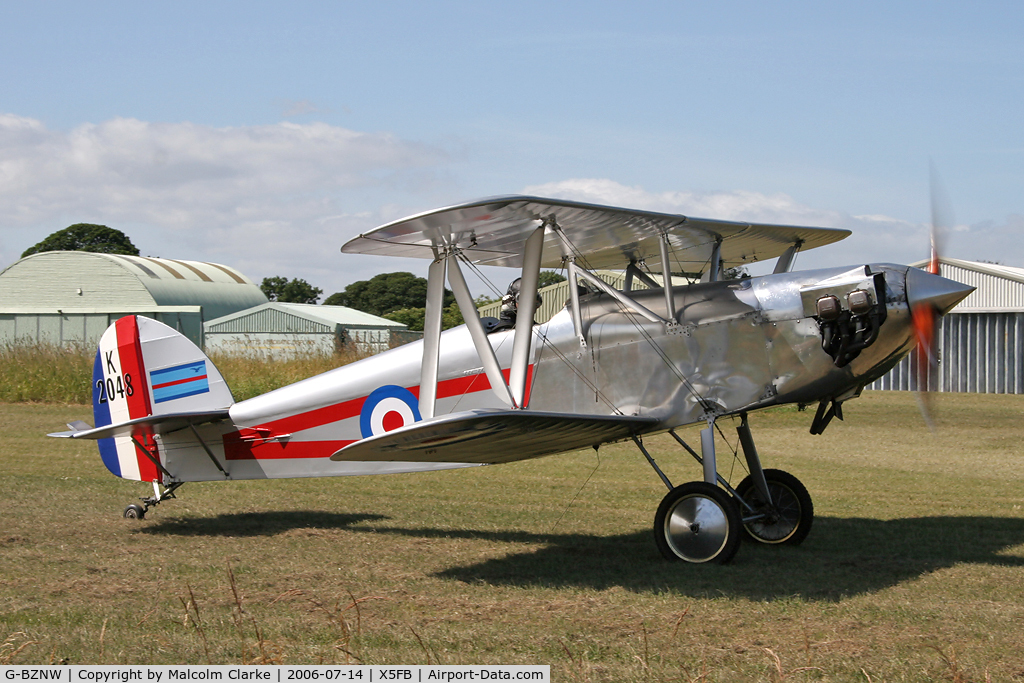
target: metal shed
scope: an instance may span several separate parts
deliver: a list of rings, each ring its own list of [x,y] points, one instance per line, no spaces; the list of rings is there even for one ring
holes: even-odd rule
[[[198,345],[203,343],[203,321],[267,302],[266,297],[254,283],[235,269],[214,263],[72,251],[33,253],[0,272],[0,342],[75,343],[95,344],[108,325],[124,315],[139,314],[161,321],[180,331]]]
[[[866,388],[892,390],[916,390],[920,387],[938,391],[1024,394],[1024,269],[993,264],[942,258],[940,262],[940,275],[976,287],[975,291],[942,319],[939,335],[937,386],[921,386],[916,375],[916,351],[902,361],[888,374]],[[924,268],[928,261],[922,261],[911,265]]]
[[[350,308],[339,306],[271,302],[209,321],[205,325],[206,352],[220,352],[234,355],[269,356],[283,358],[306,354],[328,354],[351,342],[363,353],[374,353],[421,337],[422,333],[409,331],[406,325]]]

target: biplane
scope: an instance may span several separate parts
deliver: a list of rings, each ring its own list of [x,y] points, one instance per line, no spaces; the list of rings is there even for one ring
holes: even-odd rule
[[[846,238],[847,230],[721,221],[525,196],[508,196],[470,202],[407,217],[358,236],[342,246],[343,253],[418,258],[429,260],[424,338],[245,401],[235,402],[221,375],[203,352],[175,330],[139,315],[114,322],[100,340],[93,377],[94,428],[81,422],[54,436],[96,439],[104,465],[118,477],[153,483],[153,495],[127,507],[124,516],[139,518],[187,482],[268,478],[344,476],[427,471],[505,463],[617,442],[633,442],[668,490],[654,517],[655,544],[667,559],[720,564],[733,558],[742,536],[765,544],[799,544],[814,522],[812,498],[795,475],[762,467],[746,416],[752,411],[784,404],[817,405],[810,432],[818,435],[867,384],[881,377],[916,346],[915,318],[935,322],[973,289],[917,268],[885,263],[793,272],[795,254]],[[463,270],[482,266],[515,268],[518,290],[508,301],[515,314],[514,326],[478,316]],[[700,478],[674,486],[643,443],[646,436],[666,432],[700,464]],[[715,425],[727,417],[735,422],[748,474],[735,487],[718,472]],[[570,283],[564,307],[545,324],[534,323],[540,269],[563,269]],[[447,281],[467,323],[442,332],[442,299]],[[773,274],[725,280],[724,270],[776,258]],[[601,269],[625,270],[624,287],[615,289],[598,276]],[[700,424],[700,444],[689,445],[676,430]]]

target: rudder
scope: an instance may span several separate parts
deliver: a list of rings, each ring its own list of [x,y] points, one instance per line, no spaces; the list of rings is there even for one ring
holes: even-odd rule
[[[111,325],[101,337],[94,365],[92,398],[96,428],[157,415],[227,409],[233,404],[233,397],[218,370],[199,348],[183,335],[164,324],[148,318],[133,315],[121,318]],[[97,440],[104,465],[114,474],[125,479],[160,482],[163,478],[159,444],[150,425],[138,424],[129,435],[109,437]]]

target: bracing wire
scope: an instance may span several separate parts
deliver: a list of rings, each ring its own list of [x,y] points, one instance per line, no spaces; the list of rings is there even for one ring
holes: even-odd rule
[[[711,412],[712,408],[710,403],[696,391],[692,384],[679,370],[671,360],[665,351],[657,344],[649,333],[637,319],[635,315],[619,302],[619,308],[634,327],[651,347],[659,356],[666,367],[679,379],[681,383],[705,411]],[[562,236],[573,254],[586,263],[586,259],[563,231]],[[588,270],[592,270],[588,265]]]
[[[547,337],[539,327],[535,325],[533,330],[540,338],[543,345],[550,350],[567,367],[605,404],[616,414],[621,415],[623,414],[601,390],[601,389],[576,367]],[[501,293],[479,268],[461,252],[457,252],[457,258],[468,266],[477,276],[483,282],[501,297]]]
[[[461,252],[457,252],[457,258],[467,266],[477,277],[483,283],[500,299],[504,295],[499,289],[482,271],[478,266]]]
[[[553,532],[557,527],[573,504],[582,492],[593,476],[597,472],[601,465],[601,461],[598,447],[594,446],[595,455],[597,459],[597,463],[586,479],[576,493],[563,510],[559,517],[552,526],[550,531]]]
[[[604,403],[616,414],[623,415],[622,411],[601,391],[600,387],[593,382],[584,374],[558,349],[556,345],[550,342],[546,335],[535,327],[535,331],[541,339],[543,345],[547,348],[573,372],[579,380],[583,383]]]
[[[730,472],[729,479],[731,482],[736,463],[740,461],[738,455],[740,444],[738,437],[735,446],[731,443],[722,430],[717,420],[716,419],[714,425],[720,436],[732,453],[732,469]],[[749,474],[745,464],[741,463],[743,470]]]

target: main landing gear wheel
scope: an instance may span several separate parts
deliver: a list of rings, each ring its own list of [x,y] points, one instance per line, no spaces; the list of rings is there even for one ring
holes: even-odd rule
[[[123,513],[123,517],[129,519],[143,519],[145,515],[146,510],[142,505],[136,504],[130,504],[125,509]]]
[[[754,509],[753,516],[746,507],[741,507],[744,519],[743,526],[748,535],[758,542],[776,545],[798,545],[807,537],[813,521],[813,506],[811,498],[803,484],[793,475],[781,470],[765,469],[764,474],[772,501],[766,503],[749,475],[736,487],[736,494]],[[756,519],[749,518],[757,515]]]
[[[736,503],[727,493],[718,487],[704,482],[690,482],[672,489],[661,502],[655,518],[654,529],[656,543],[664,558],[675,561],[680,560],[693,563],[708,563],[725,564],[733,558],[739,547],[741,522]]]

